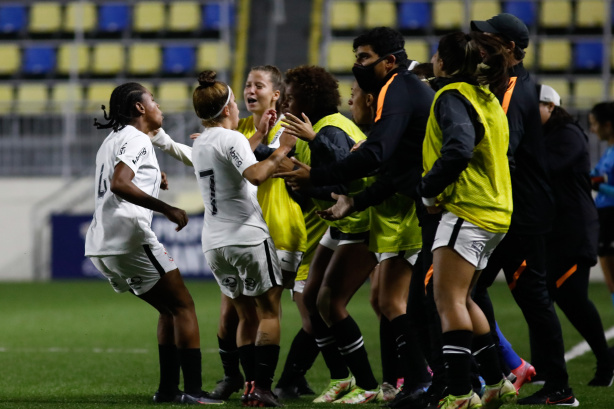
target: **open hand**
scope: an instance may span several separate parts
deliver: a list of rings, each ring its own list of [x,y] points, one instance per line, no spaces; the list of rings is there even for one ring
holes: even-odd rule
[[[330,193],[332,198],[338,202],[330,208],[315,212],[321,217],[326,220],[332,221],[339,220],[351,214],[354,210],[354,203],[353,198],[349,197],[345,195],[339,195],[334,193]]]
[[[282,119],[282,124],[285,128],[287,132],[305,141],[310,142],[315,138],[316,134],[308,117],[303,113],[302,114],[303,121],[290,113],[286,113],[284,119]]]

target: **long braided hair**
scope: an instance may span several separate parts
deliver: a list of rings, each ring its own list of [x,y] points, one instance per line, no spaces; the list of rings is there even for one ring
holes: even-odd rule
[[[135,104],[142,101],[142,96],[147,90],[141,84],[134,82],[129,82],[116,87],[111,94],[109,106],[109,112],[108,116],[104,105],[101,106],[105,120],[110,121],[105,124],[98,122],[97,118],[94,119],[94,125],[99,129],[106,129],[111,128],[116,132],[122,129],[134,119],[141,115],[135,108]]]

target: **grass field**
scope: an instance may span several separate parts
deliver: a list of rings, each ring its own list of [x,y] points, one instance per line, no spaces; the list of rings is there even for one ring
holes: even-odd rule
[[[156,328],[157,316],[153,309],[130,295],[116,295],[105,282],[81,282],[17,283],[0,283],[0,408],[144,408],[153,406],[151,397],[158,383]],[[205,389],[210,390],[223,375],[217,351],[216,330],[219,307],[219,291],[215,282],[191,281],[188,285],[196,303],[200,326],[203,355],[203,376]],[[590,352],[568,362],[571,385],[583,408],[609,409],[614,407],[614,388],[590,388],[585,385],[592,378],[595,364],[594,358]],[[491,293],[500,326],[519,354],[528,358],[528,331],[519,311],[504,284],[496,283]],[[361,327],[376,377],[381,380],[378,324],[368,302],[368,286],[363,286],[350,305],[350,311]],[[277,373],[279,377],[291,341],[301,324],[296,308],[285,293],[283,306],[282,345]],[[614,327],[614,309],[604,284],[595,283],[590,286],[591,296],[601,314],[605,329]],[[307,377],[315,391],[322,389],[328,382],[326,369],[320,356]],[[567,350],[582,340],[559,311]],[[287,407],[313,408],[309,398],[285,402]],[[238,395],[234,395],[225,407],[240,407]],[[527,385],[520,394],[524,396],[536,390],[537,386]]]

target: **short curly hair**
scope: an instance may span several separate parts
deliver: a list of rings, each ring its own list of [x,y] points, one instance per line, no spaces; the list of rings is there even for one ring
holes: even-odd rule
[[[300,66],[286,71],[284,81],[286,85],[292,85],[296,90],[300,90],[301,96],[313,106],[314,110],[325,111],[336,110],[341,103],[341,99],[339,91],[338,80],[323,68],[318,66]]]

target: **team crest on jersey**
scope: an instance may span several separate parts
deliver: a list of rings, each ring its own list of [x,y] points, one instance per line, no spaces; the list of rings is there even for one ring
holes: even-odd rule
[[[246,290],[252,291],[254,290],[256,286],[256,282],[254,279],[250,278],[246,278],[244,282]]]
[[[136,157],[136,158],[132,160],[133,164],[137,165],[136,164],[142,156],[146,155],[147,151],[146,152],[146,148],[143,148]]]
[[[136,289],[140,289],[142,285],[143,281],[142,277],[136,276],[128,279],[127,281],[131,288]]]
[[[169,255],[166,249],[165,247],[164,250],[164,254],[168,257],[169,261],[173,262],[174,260],[170,254]]]
[[[230,155],[232,159],[237,167],[241,166],[243,161],[242,157],[235,151],[234,147],[231,147],[230,150]]]
[[[126,143],[120,148],[119,153],[119,155],[121,155],[125,153],[127,143]]]
[[[472,248],[479,253],[481,253],[484,249],[485,246],[484,243],[475,241],[477,242],[472,242],[471,245]]]
[[[237,282],[236,278],[232,277],[225,277],[222,281],[222,285],[232,290],[232,289],[236,288],[237,284]]]

